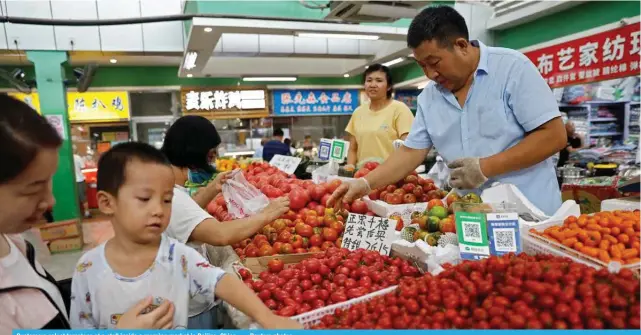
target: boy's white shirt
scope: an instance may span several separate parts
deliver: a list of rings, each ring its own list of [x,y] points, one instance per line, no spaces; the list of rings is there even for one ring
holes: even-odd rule
[[[104,243],[83,255],[79,261],[73,277],[70,318],[72,328],[93,329],[113,329],[121,315],[147,296],[154,296],[154,304],[160,304],[164,298],[170,300],[175,305],[174,329],[186,329],[189,316],[197,315],[215,304],[215,287],[225,273],[222,269],[213,266],[200,254],[195,250],[178,241],[163,234],[158,253],[153,265],[137,278],[125,278],[114,272],[106,261]]]

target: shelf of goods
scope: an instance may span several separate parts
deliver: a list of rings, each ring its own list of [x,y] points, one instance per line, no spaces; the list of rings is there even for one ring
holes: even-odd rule
[[[494,256],[476,261],[459,261],[443,264],[435,273],[428,273],[411,255],[397,254],[390,256],[361,249],[353,251],[342,248],[342,236],[348,212],[375,216],[364,200],[343,204],[339,211],[324,206],[329,196],[340,184],[339,180],[317,185],[279,172],[267,163],[251,163],[243,173],[248,183],[270,198],[285,196],[290,198],[290,211],[267,225],[255,235],[226,249],[226,260],[216,260],[244,281],[275,314],[294,319],[309,329],[558,329],[640,328],[639,279],[639,212],[603,212],[590,216],[568,217],[561,222],[540,224],[529,231],[521,230],[524,253]],[[447,243],[446,234],[456,232],[450,208],[462,203],[481,210],[488,207],[475,197],[443,197],[442,191],[428,186],[429,182],[412,174],[397,184],[372,191],[374,202],[398,205],[416,205],[426,193],[432,196],[423,209],[412,212],[406,226],[401,217],[398,239],[406,239],[411,244],[429,243],[430,248],[440,248]],[[208,210],[222,221],[232,221],[224,197],[219,197],[208,206]],[[225,305],[235,327],[256,328],[252,321],[232,307]],[[612,259],[621,262],[621,269],[612,269]],[[413,228],[412,234],[407,234],[408,228]]]
[[[640,132],[639,124],[640,102],[631,102],[629,110],[630,110],[629,116],[628,131],[629,135],[628,140],[633,143],[638,145]]]
[[[574,122],[577,133],[584,135],[585,139],[587,145],[608,146],[616,142],[625,142],[632,134],[636,134],[638,139],[638,132],[631,132],[632,118],[631,111],[636,104],[638,110],[638,103],[632,102],[623,102],[591,101],[585,103],[576,105],[564,104],[559,104],[560,110],[568,115],[568,119]],[[638,112],[637,113],[637,128],[638,126]]]

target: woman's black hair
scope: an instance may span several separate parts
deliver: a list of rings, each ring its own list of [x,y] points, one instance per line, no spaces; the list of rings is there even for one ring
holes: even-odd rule
[[[200,116],[190,115],[179,118],[167,131],[161,151],[165,154],[172,165],[183,168],[198,169],[210,172],[214,172],[208,159],[208,154],[210,150],[216,148],[221,143],[221,139],[214,125],[207,119]]]
[[[4,94],[0,94],[0,163],[0,184],[6,183],[20,175],[29,165],[34,159],[40,150],[44,148],[49,149],[56,149],[62,144],[62,140],[54,127],[44,117],[40,115],[31,107],[22,101]]]
[[[367,76],[372,73],[377,72],[383,72],[385,75],[387,83],[387,90],[386,94],[388,99],[392,98],[393,88],[394,84],[391,71],[388,67],[378,63],[369,66],[365,71],[363,77],[364,83],[367,79]]]

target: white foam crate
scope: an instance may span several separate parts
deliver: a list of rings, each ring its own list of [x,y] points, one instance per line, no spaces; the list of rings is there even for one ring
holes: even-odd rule
[[[554,241],[548,240],[542,237],[534,236],[527,230],[521,232],[523,252],[530,255],[543,254],[549,254],[557,256],[569,258],[578,263],[581,263],[592,267],[596,269],[606,268],[610,269],[611,264],[607,264],[597,259],[588,256],[578,251]],[[563,225],[563,221],[551,221],[544,224],[539,225],[533,228],[540,232],[541,232],[550,227]],[[638,273],[641,264],[630,264],[626,265],[621,265],[622,268],[627,268]],[[618,266],[615,266],[611,269],[618,268]]]
[[[292,317],[291,319],[300,323],[307,329],[311,328],[313,326],[318,324],[324,316],[334,314],[336,310],[340,309],[343,310],[347,309],[353,305],[360,303],[366,302],[375,298],[381,296],[394,292],[399,286],[392,286],[387,288],[353,299],[340,303],[331,305]],[[249,329],[259,329],[260,327],[256,324],[252,324]]]

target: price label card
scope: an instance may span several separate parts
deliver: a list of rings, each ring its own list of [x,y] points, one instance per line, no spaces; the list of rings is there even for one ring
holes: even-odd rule
[[[318,155],[319,159],[322,160],[326,161],[330,159],[331,148],[332,144],[332,140],[328,139],[321,139],[320,142],[319,146]]]
[[[461,258],[464,259],[476,260],[489,257],[490,253],[487,230],[486,219],[485,214],[481,213],[456,212],[455,215],[457,233]]]
[[[274,157],[270,160],[269,164],[275,167],[289,175],[293,174],[296,169],[302,160],[301,158],[297,157],[288,156],[280,155],[274,155]]]
[[[490,248],[490,254],[499,256],[508,253],[520,253],[522,249],[521,244],[518,217],[518,213],[489,213],[487,216],[487,223]]]
[[[396,220],[378,217],[350,213],[347,220],[345,230],[342,241],[342,247],[351,250],[363,249],[376,251],[384,255],[390,255],[392,243],[397,239],[395,233]]]

